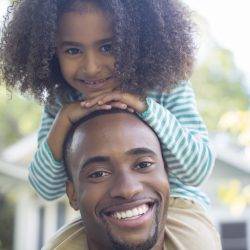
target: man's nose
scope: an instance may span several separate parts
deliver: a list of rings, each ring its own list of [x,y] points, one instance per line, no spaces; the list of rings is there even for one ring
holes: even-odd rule
[[[112,184],[112,186],[110,192],[110,196],[113,198],[117,198],[130,199],[134,197],[136,195],[143,191],[143,184],[131,173],[121,173],[121,174],[114,176],[115,180]]]
[[[101,61],[99,60],[97,55],[93,52],[87,52],[84,57],[82,61],[82,65],[81,65],[86,76],[87,77],[91,79],[89,80],[99,80],[97,79],[92,79],[100,72],[101,68]]]

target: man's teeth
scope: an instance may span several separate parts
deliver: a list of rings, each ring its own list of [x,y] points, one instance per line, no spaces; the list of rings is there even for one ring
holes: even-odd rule
[[[144,204],[140,206],[132,209],[130,210],[123,211],[119,212],[115,212],[112,216],[116,218],[117,219],[124,219],[138,216],[144,214],[149,210],[149,206],[145,204]]]

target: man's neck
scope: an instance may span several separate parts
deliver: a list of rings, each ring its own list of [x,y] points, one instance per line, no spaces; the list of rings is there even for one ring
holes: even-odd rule
[[[96,241],[94,241],[90,239],[87,237],[87,240],[88,250],[108,250],[112,249],[111,243],[110,245],[108,245],[102,244]],[[147,250],[166,250],[168,249],[164,248],[164,230],[163,231],[159,236],[157,241],[155,245],[150,249]]]

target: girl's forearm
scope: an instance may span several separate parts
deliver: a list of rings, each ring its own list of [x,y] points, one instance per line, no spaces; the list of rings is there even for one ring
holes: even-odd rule
[[[56,117],[54,122],[49,132],[48,137],[48,144],[50,148],[55,160],[60,161],[61,161],[62,157],[62,149],[65,138],[66,135],[72,124],[71,123],[68,118],[64,114],[61,110]]]

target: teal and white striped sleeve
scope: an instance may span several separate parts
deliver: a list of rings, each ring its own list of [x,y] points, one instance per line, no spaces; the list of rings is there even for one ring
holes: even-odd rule
[[[34,188],[44,199],[49,200],[53,200],[58,198],[65,194],[65,182],[67,178],[66,173],[63,166],[61,162],[55,160],[49,147],[47,141],[47,136],[50,129],[54,121],[56,113],[53,114],[47,110],[49,109],[45,107],[42,118],[41,123],[40,129],[38,133],[38,148],[29,167],[29,181]]]
[[[149,124],[158,136],[162,144],[163,154],[165,160],[168,166],[169,172],[181,181],[184,185],[193,186],[200,186],[210,173],[214,164],[214,156],[209,143],[207,130],[197,110],[194,92],[189,83],[184,83],[175,88],[170,94],[164,93],[153,93],[146,98],[148,106],[147,110],[139,115],[143,120]]]

